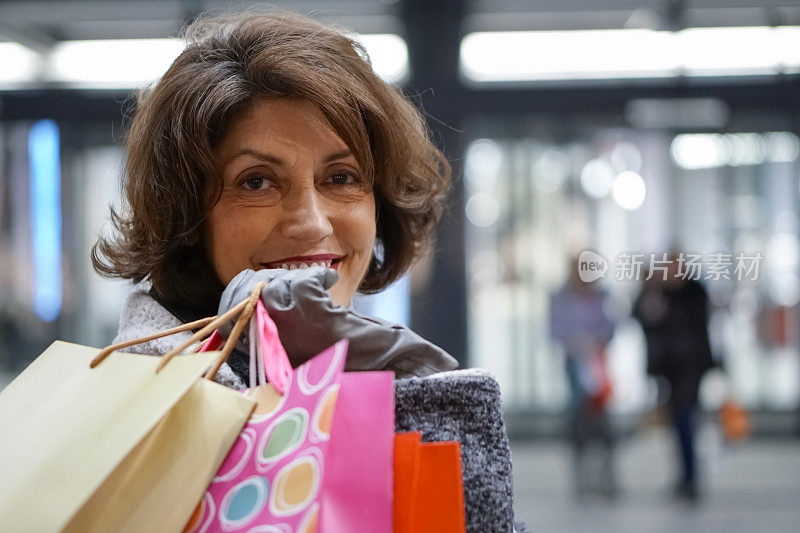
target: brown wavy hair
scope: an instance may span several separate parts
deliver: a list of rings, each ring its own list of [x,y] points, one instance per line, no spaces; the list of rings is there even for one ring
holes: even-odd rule
[[[151,281],[154,292],[163,302],[204,309],[217,303],[223,287],[213,270],[202,237],[207,214],[221,194],[222,179],[215,170],[215,150],[234,117],[258,97],[301,98],[314,102],[350,149],[372,185],[377,207],[376,250],[358,291],[371,294],[384,288],[408,270],[430,243],[435,225],[441,217],[452,169],[442,153],[433,145],[422,116],[407,97],[375,75],[364,47],[339,28],[294,13],[246,13],[198,18],[182,32],[187,46],[157,84],[138,93],[136,112],[127,135],[122,210],[111,210],[114,235],[100,238],[91,250],[94,269],[103,276]]]

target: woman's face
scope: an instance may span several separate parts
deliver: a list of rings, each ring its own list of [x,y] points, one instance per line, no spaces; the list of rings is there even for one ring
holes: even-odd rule
[[[217,275],[226,286],[242,269],[301,268],[305,265],[322,264],[338,270],[339,280],[329,291],[335,304],[347,306],[364,276],[371,259],[376,232],[374,195],[365,183],[362,171],[347,146],[333,130],[322,113],[309,101],[298,99],[259,99],[234,121],[216,151],[218,171],[224,180],[223,192],[218,202],[211,208],[206,232],[208,249]]]

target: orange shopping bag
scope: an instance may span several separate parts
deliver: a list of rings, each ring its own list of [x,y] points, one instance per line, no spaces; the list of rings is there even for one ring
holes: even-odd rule
[[[751,431],[750,417],[740,404],[731,398],[727,398],[723,403],[719,409],[718,417],[723,433],[726,442],[732,443],[741,441],[748,437]]]
[[[395,437],[394,529],[395,533],[402,533],[418,531],[435,531],[445,533],[460,533],[465,531],[465,523],[460,442],[442,442],[422,443],[420,432],[398,433]]]

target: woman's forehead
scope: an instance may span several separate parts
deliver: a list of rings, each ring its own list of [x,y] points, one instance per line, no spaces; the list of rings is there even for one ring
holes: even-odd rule
[[[300,152],[327,159],[334,155],[341,157],[344,152],[350,152],[348,146],[336,133],[320,110],[310,101],[299,99],[259,99],[233,120],[218,148],[218,154],[223,162],[227,163],[239,157],[260,157],[264,159],[282,159]]]
[[[343,144],[325,116],[318,107],[308,100],[291,98],[260,98],[251,103],[246,109],[233,120],[226,137],[233,135],[260,136],[265,136],[270,133],[280,133],[287,135],[297,132],[307,136],[309,132],[315,132],[333,137]]]

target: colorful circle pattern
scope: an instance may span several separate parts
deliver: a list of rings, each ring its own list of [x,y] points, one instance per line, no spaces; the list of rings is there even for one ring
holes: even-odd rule
[[[267,427],[259,442],[257,457],[260,471],[265,471],[272,467],[275,463],[298,449],[305,441],[308,429],[309,414],[303,407],[296,407],[282,414]]]
[[[259,476],[252,476],[238,484],[227,493],[220,506],[219,517],[224,529],[229,531],[240,527],[251,521],[262,509],[266,501],[269,490],[269,482],[266,478]]]
[[[329,440],[332,427],[334,411],[340,387],[338,383],[329,386],[322,394],[315,408],[311,425],[311,433],[310,437],[313,442],[317,442]]]
[[[216,511],[214,501],[210,493],[206,492],[204,496],[198,504],[189,521],[184,529],[184,533],[206,533],[214,520]]]
[[[319,515],[319,492],[322,486],[324,470],[323,461],[330,437],[348,343],[344,339],[296,369],[284,395],[262,412],[253,414],[226,458],[186,528],[193,533],[221,531],[248,531],[254,533],[310,533],[316,529]],[[265,396],[275,398],[272,390]]]
[[[245,427],[227,456],[214,479],[215,482],[234,480],[244,469],[253,450],[255,440],[257,436],[255,431],[251,428]]]
[[[270,512],[275,516],[285,516],[295,514],[307,508],[317,494],[321,480],[322,454],[319,449],[312,448],[307,451],[307,455],[300,456],[282,468],[276,475],[274,479],[274,490],[270,493],[269,504]]]

